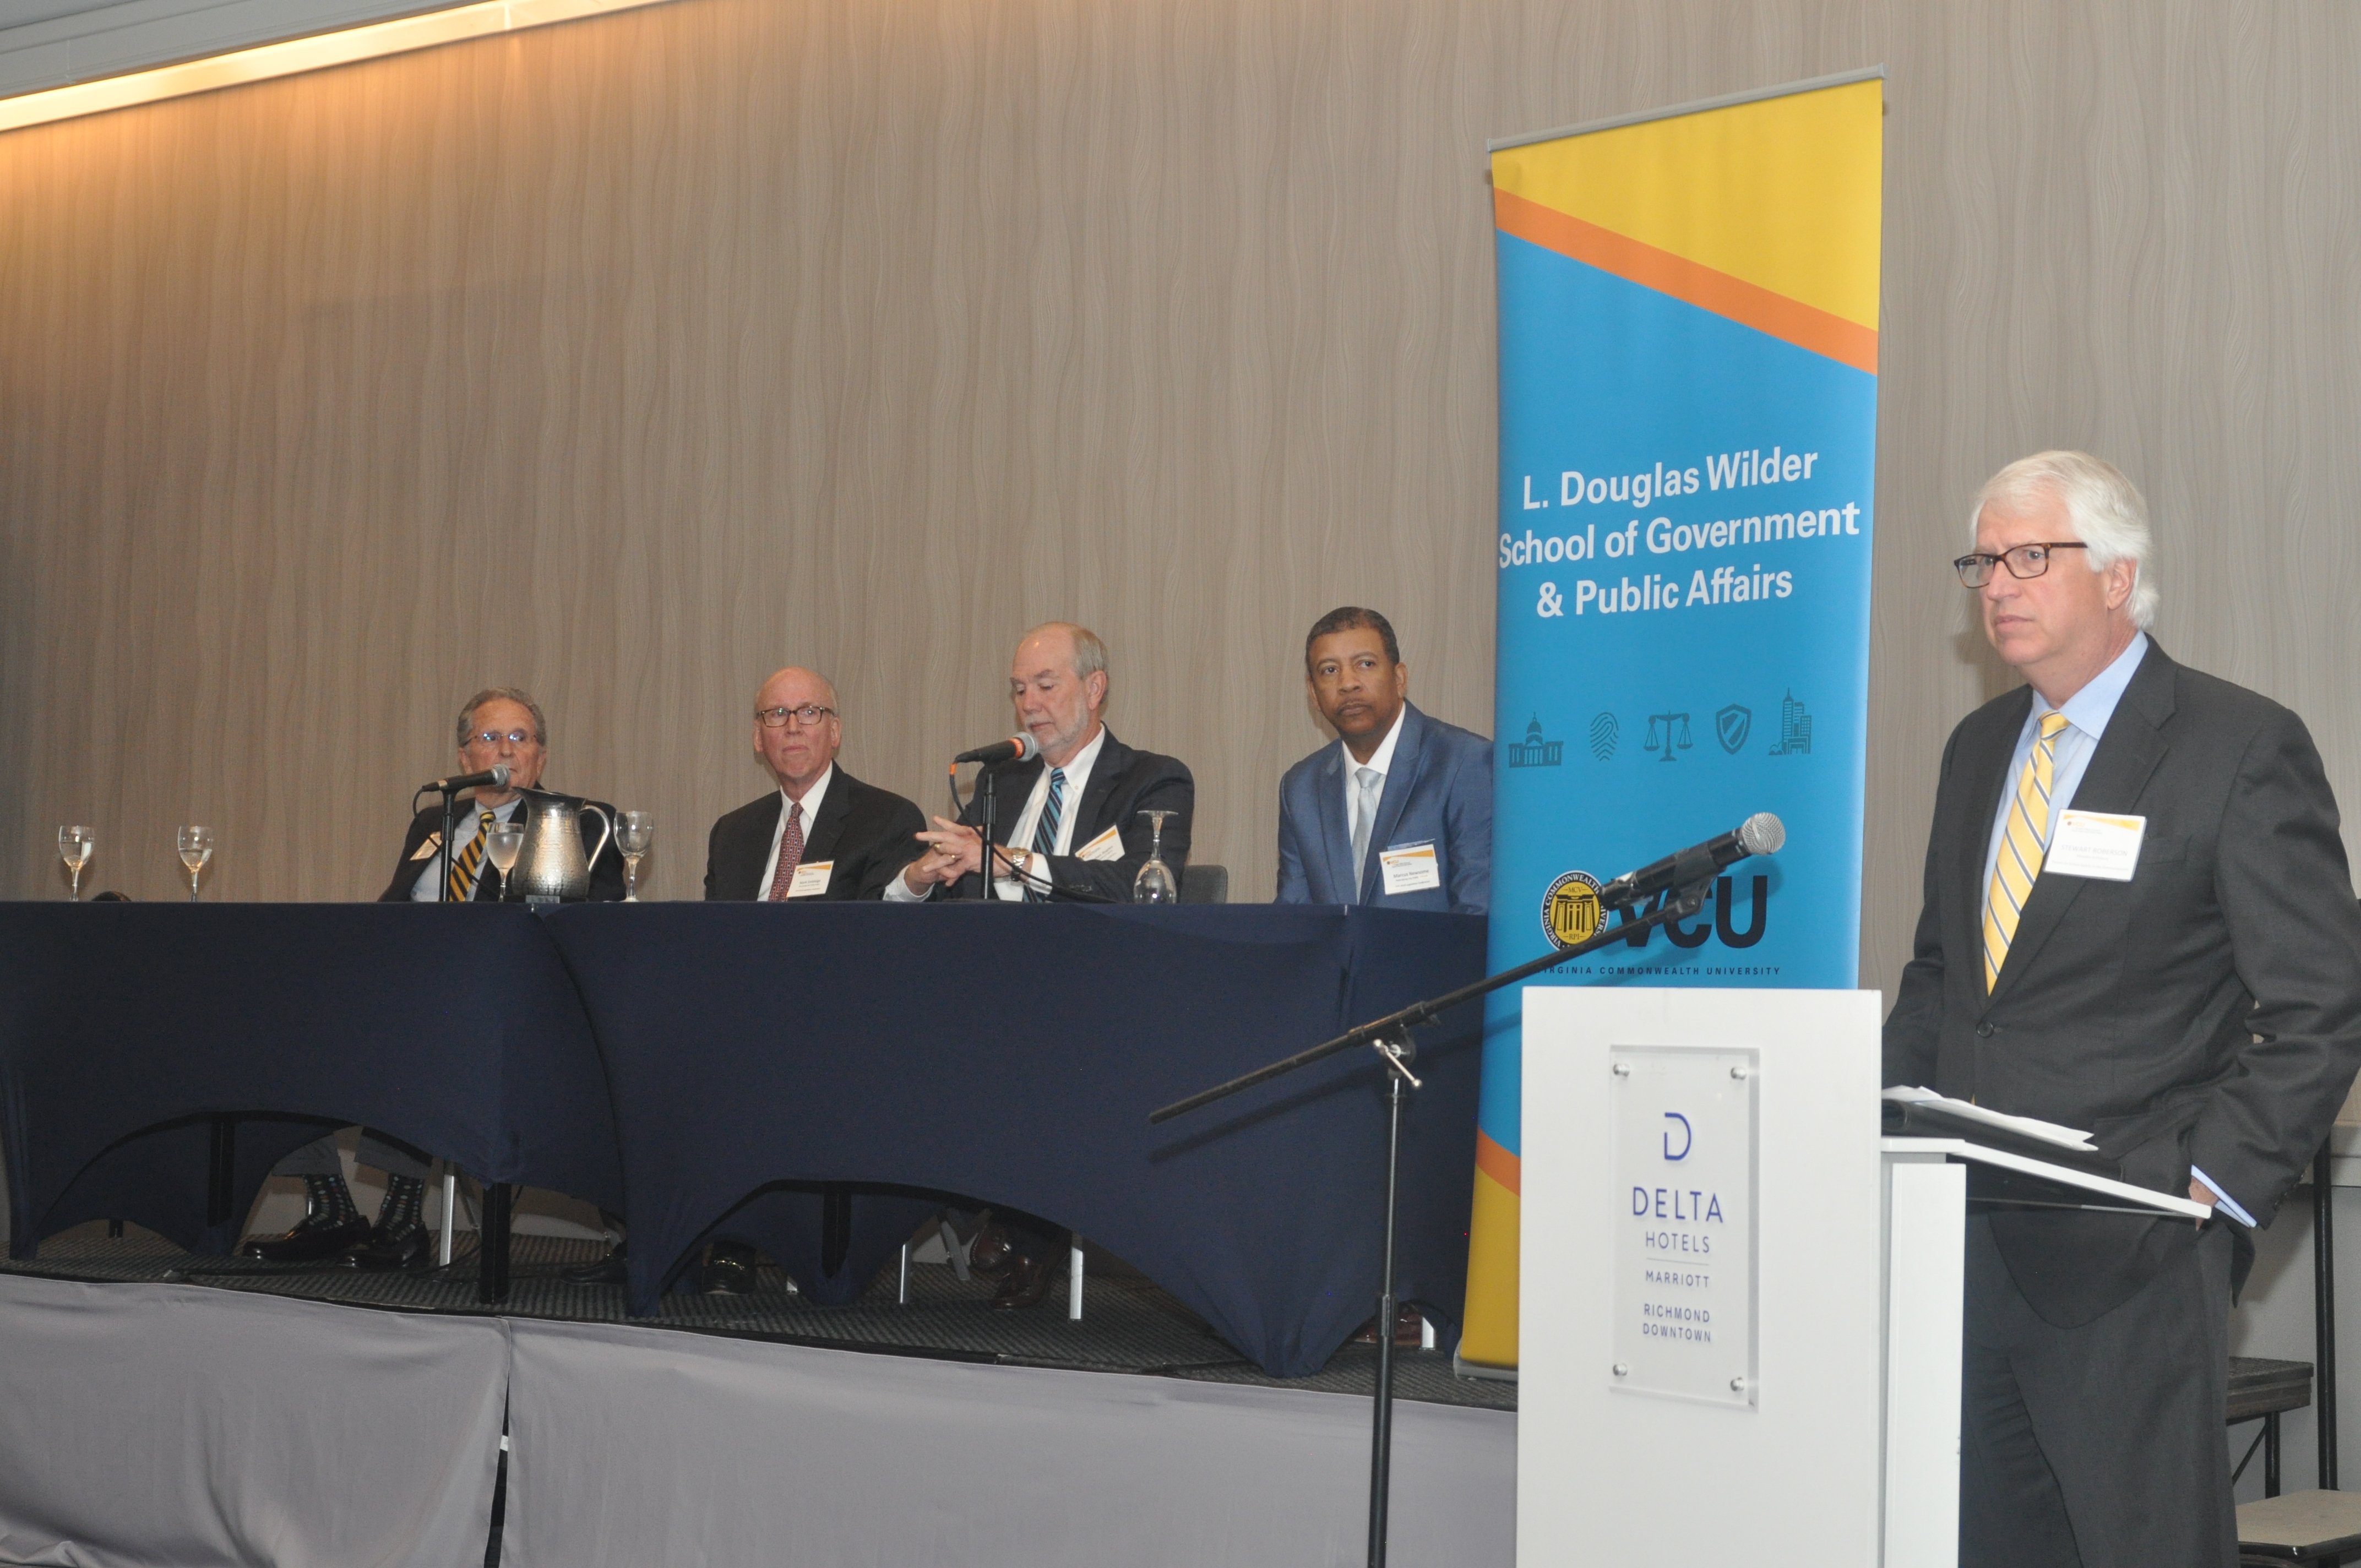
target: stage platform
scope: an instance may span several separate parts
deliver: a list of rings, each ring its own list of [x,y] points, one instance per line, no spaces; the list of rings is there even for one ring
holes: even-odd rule
[[[874,1563],[967,1564],[1356,1563],[1361,1556],[1373,1349],[1349,1345],[1312,1377],[1276,1380],[1238,1356],[1159,1288],[1123,1273],[1089,1277],[1082,1320],[1068,1321],[1061,1293],[1027,1312],[994,1313],[986,1288],[938,1264],[914,1265],[906,1306],[891,1268],[852,1306],[812,1307],[768,1268],[750,1296],[668,1296],[654,1318],[626,1319],[620,1287],[572,1286],[559,1273],[598,1255],[596,1242],[515,1237],[510,1299],[495,1310],[478,1302],[472,1255],[433,1275],[369,1277],[328,1266],[287,1268],[187,1254],[138,1230],[117,1239],[88,1225],[45,1242],[37,1259],[0,1267],[1,1453],[0,1562],[450,1562],[455,1542],[482,1541],[510,1568],[561,1563]],[[1515,1386],[1455,1378],[1444,1351],[1399,1356],[1393,1562],[1508,1564],[1513,1557]],[[305,1523],[323,1472],[408,1497],[379,1540],[349,1507]],[[515,1450],[498,1530],[492,1513],[502,1412]]]

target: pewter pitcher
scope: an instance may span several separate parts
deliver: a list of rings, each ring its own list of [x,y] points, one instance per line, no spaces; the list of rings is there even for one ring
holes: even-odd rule
[[[611,814],[598,805],[558,795],[525,791],[526,817],[524,842],[506,885],[510,894],[529,900],[585,901],[588,897],[591,863],[605,850],[614,830]],[[584,856],[580,823],[583,811],[594,813],[601,821],[601,836],[589,858]]]

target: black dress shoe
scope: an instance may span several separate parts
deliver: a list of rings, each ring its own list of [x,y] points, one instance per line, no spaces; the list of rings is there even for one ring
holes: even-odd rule
[[[272,1237],[250,1239],[242,1249],[245,1256],[274,1264],[305,1263],[333,1257],[367,1240],[372,1231],[369,1223],[355,1212],[339,1220],[311,1213],[287,1232]]]
[[[571,1284],[620,1286],[628,1281],[627,1241],[616,1244],[604,1256],[592,1263],[563,1271],[561,1277]]]
[[[705,1293],[751,1294],[755,1287],[755,1254],[752,1248],[736,1243],[717,1242],[712,1244],[703,1266],[701,1284]]]
[[[1005,1281],[989,1304],[996,1310],[1012,1310],[1038,1306],[1048,1295],[1053,1277],[1049,1267],[1027,1254],[1011,1253]]]
[[[345,1254],[343,1266],[365,1272],[414,1272],[426,1268],[431,1257],[430,1233],[422,1222],[408,1218],[390,1224],[374,1226],[368,1238]]]

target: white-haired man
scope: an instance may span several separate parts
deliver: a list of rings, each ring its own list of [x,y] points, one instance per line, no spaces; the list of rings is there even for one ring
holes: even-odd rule
[[[2088,1130],[2130,1181],[2213,1206],[2202,1226],[2127,1212],[1980,1205],[1968,1226],[1960,1555],[1964,1568],[2092,1568],[2235,1563],[2235,1530],[2224,1428],[2229,1303],[2252,1254],[2249,1228],[2267,1222],[2317,1147],[2361,1064],[2361,930],[2331,789],[2303,722],[2266,697],[2175,663],[2146,632],[2157,602],[2144,502],[2119,470],[2082,453],[2046,452],[2008,466],[1975,498],[1972,552],[1957,562],[1993,647],[2029,683],[1964,718],[1943,755],[1916,941],[1884,1031],[1884,1080]]]

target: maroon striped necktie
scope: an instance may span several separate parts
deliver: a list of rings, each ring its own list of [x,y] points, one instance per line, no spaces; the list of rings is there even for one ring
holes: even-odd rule
[[[805,839],[800,824],[800,803],[790,801],[787,807],[788,818],[780,839],[776,871],[766,901],[785,901],[805,847]]]

